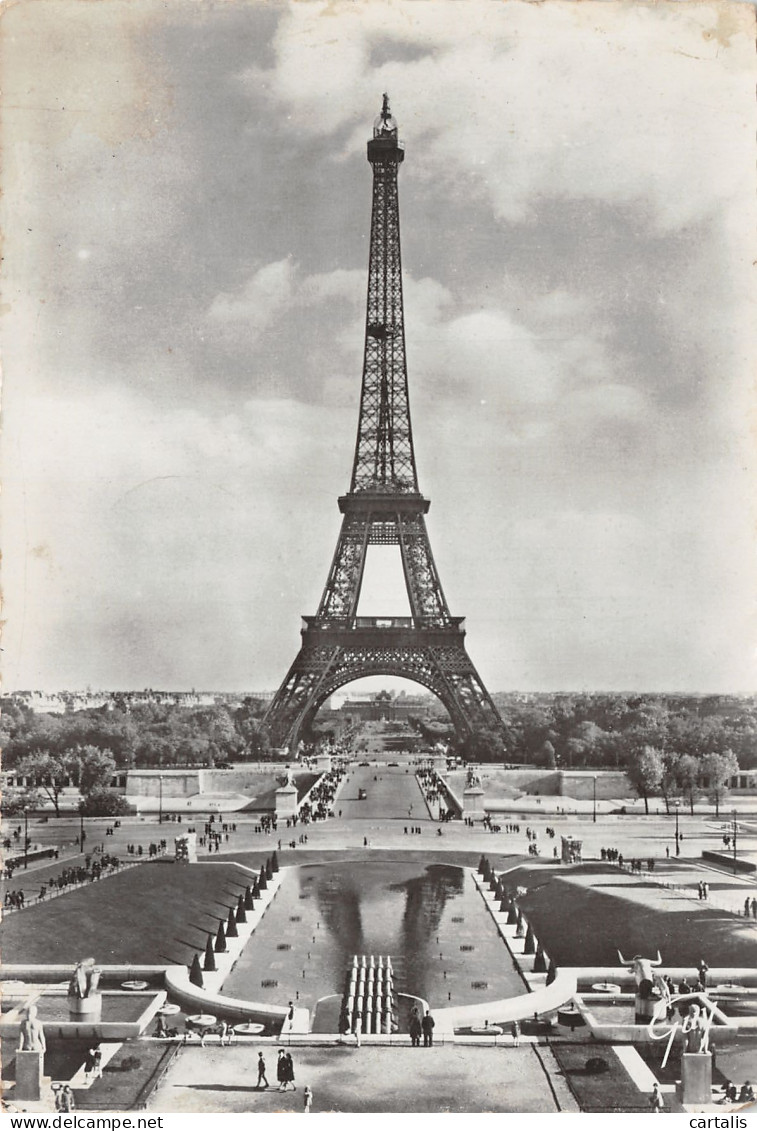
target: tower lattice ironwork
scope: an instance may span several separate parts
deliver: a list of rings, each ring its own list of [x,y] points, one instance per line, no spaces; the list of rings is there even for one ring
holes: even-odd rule
[[[349,492],[337,500],[343,519],[336,549],[316,616],[304,617],[301,648],[264,718],[274,746],[295,745],[301,730],[327,698],[344,684],[369,675],[399,675],[422,684],[445,705],[458,735],[465,737],[479,727],[501,732],[503,723],[465,648],[464,618],[450,615],[433,557],[424,519],[431,503],[419,492],[409,407],[403,305],[397,175],[405,153],[386,96],[366,149],[373,172],[373,196],[363,376],[357,439]],[[367,554],[370,545],[399,545],[411,616],[407,617],[360,617],[357,612]]]

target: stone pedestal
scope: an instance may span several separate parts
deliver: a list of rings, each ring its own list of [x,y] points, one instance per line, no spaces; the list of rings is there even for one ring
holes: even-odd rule
[[[434,755],[432,759],[433,769],[440,773],[443,774],[447,771],[447,759],[445,755]]]
[[[67,1001],[71,1020],[99,1020],[102,1010],[102,996],[99,992],[84,998],[78,998],[74,996],[68,996]]]
[[[712,1101],[712,1053],[683,1053],[681,1060],[682,1077],[681,1082],[681,1097],[683,1105],[709,1105]]]
[[[329,772],[332,768],[332,759],[331,754],[319,754],[316,758],[316,769],[320,772]]]
[[[291,818],[298,813],[297,790],[294,785],[286,785],[277,788],[275,796],[275,814],[277,819]]]
[[[17,1050],[15,1060],[16,1084],[13,1095],[13,1100],[36,1101],[41,1098],[43,1075],[43,1052],[35,1050]]]
[[[635,998],[635,1023],[638,1025],[648,1025],[652,1021],[655,1007],[659,1002],[659,997],[654,998],[636,993]]]
[[[484,796],[484,791],[482,787],[478,786],[471,786],[465,788],[463,795],[463,817],[475,820],[483,820],[485,813],[483,802]]]

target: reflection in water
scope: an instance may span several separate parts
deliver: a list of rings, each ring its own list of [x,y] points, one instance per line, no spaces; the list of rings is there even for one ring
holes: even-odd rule
[[[332,996],[337,1004],[342,997],[347,971],[355,954],[391,955],[397,992],[423,996],[433,1009],[451,1005],[482,1003],[523,993],[525,987],[469,874],[463,869],[449,865],[427,865],[422,861],[327,862],[287,869],[280,890],[223,985],[223,993],[253,1001],[279,1003],[295,1000],[312,1011],[319,1000]]]
[[[403,987],[425,998],[428,988],[428,974],[432,953],[436,956],[436,939],[443,913],[449,900],[463,894],[464,878],[460,868],[443,865],[429,865],[424,872],[387,884],[386,866],[365,864],[361,867],[326,869],[316,877],[315,894],[324,921],[341,956],[340,965],[348,965],[354,954],[391,954]],[[398,897],[404,896],[404,906],[398,906]]]

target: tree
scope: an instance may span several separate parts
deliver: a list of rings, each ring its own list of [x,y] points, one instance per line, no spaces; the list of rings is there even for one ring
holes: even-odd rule
[[[677,768],[679,757],[675,752],[666,752],[663,756],[663,772],[660,786],[660,790],[665,803],[666,813],[670,815],[670,800],[678,793],[679,789],[678,772]]]
[[[535,763],[548,769],[552,769],[556,768],[556,759],[554,745],[547,739],[538,750]]]
[[[646,814],[649,814],[648,798],[657,792],[661,783],[664,767],[664,761],[661,752],[653,747],[647,746],[639,753],[632,757],[627,768],[628,776],[635,790],[644,801]]]
[[[86,796],[96,791],[101,792],[107,788],[116,769],[115,761],[111,754],[92,745],[84,745],[69,752],[79,763],[78,783],[81,794]]]
[[[80,811],[83,815],[92,817],[99,816],[124,816],[130,812],[129,804],[124,796],[106,789],[97,788],[92,790],[85,796],[80,804]]]
[[[42,804],[42,795],[39,790],[31,789],[25,789],[14,793],[3,792],[0,801],[3,817],[14,817],[37,808]]]
[[[739,770],[739,764],[734,752],[729,749],[722,754],[712,753],[705,755],[701,760],[701,773],[707,781],[708,797],[716,806],[716,816],[719,816],[719,809],[720,803],[728,792],[728,784],[730,780]]]
[[[496,732],[486,729],[481,729],[473,732],[460,743],[461,752],[468,760],[480,762],[489,762],[502,761],[504,752],[502,737]]]
[[[699,784],[701,775],[701,764],[699,759],[689,754],[684,754],[677,760],[676,767],[677,780],[683,794],[688,800],[692,817],[694,810],[694,803],[700,792]]]
[[[19,762],[15,770],[19,776],[29,778],[47,797],[53,804],[56,817],[60,816],[59,800],[62,792],[78,774],[79,762],[68,750],[60,754],[40,752],[28,755]]]

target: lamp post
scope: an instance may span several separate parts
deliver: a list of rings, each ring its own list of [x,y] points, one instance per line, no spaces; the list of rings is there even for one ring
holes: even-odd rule
[[[24,868],[28,869],[28,811],[26,806],[23,811],[24,821]]]
[[[680,845],[679,822],[680,799],[676,799],[675,804],[675,814],[676,822],[675,835],[676,857],[680,856]]]
[[[159,777],[159,824],[162,824],[163,818],[163,777],[161,774]]]
[[[593,823],[596,823],[597,815],[597,796],[596,792],[597,782],[597,777],[595,774],[593,777]]]
[[[735,875],[737,871],[737,814],[735,810],[732,811],[733,833],[732,841],[733,847],[733,871]]]

